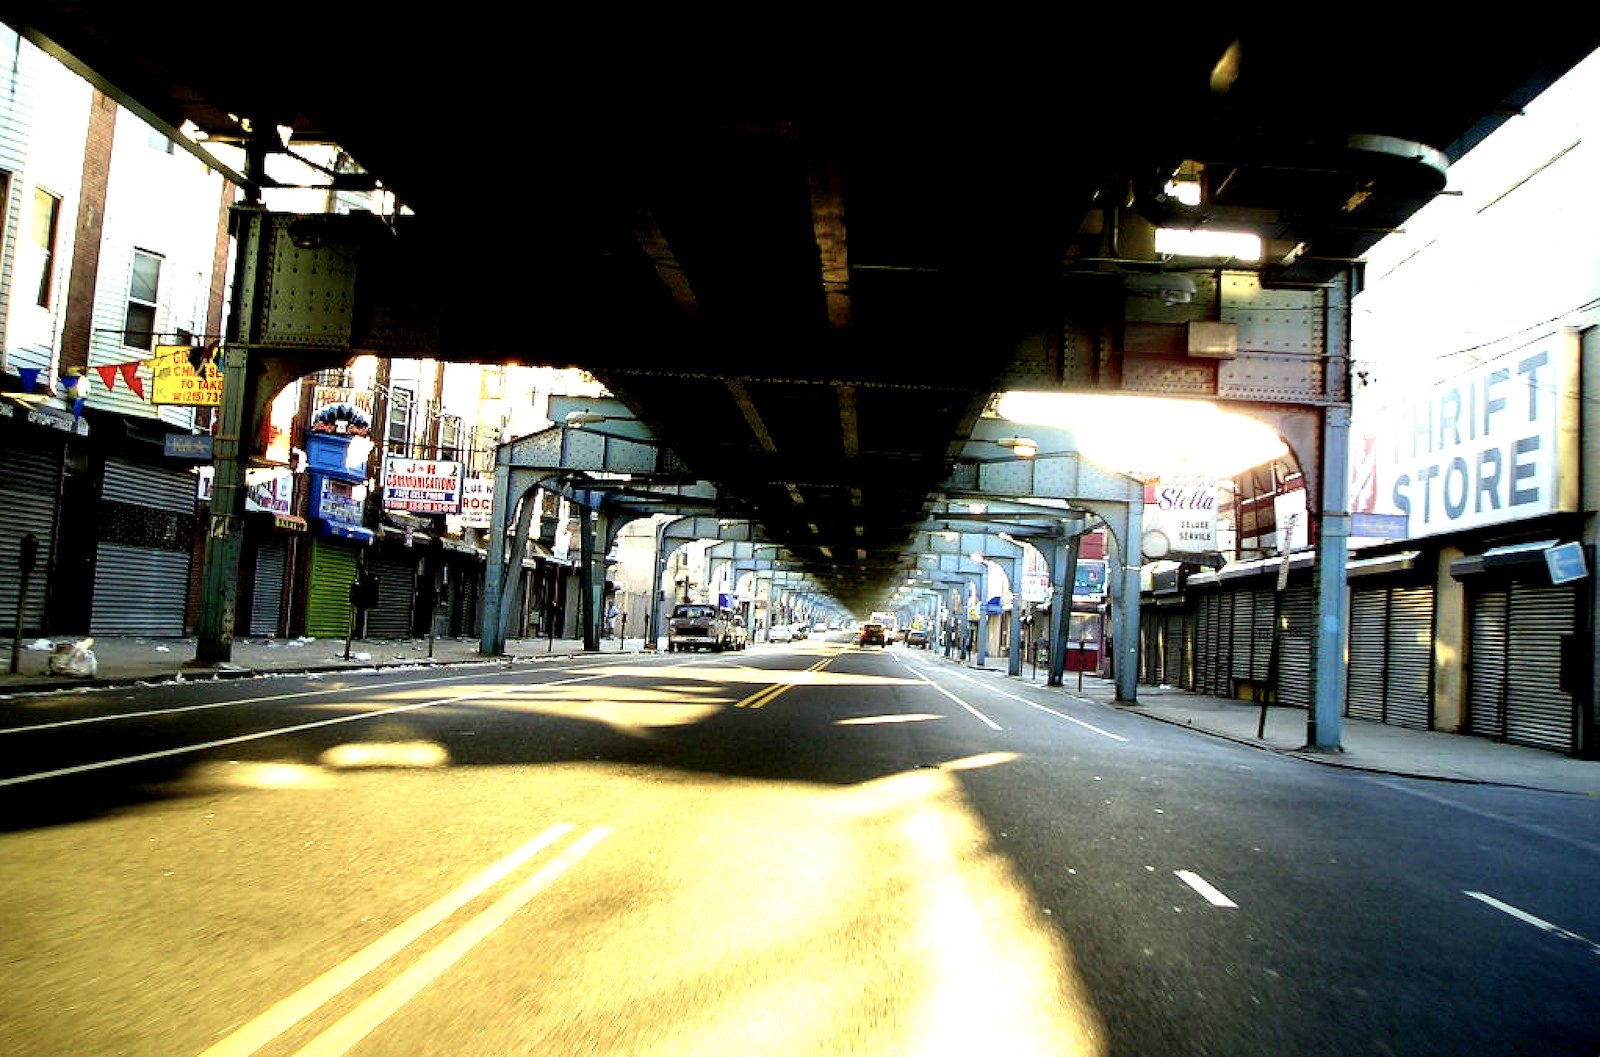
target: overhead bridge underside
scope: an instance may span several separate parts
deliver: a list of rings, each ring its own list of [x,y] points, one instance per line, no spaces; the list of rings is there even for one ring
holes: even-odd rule
[[[255,384],[246,418],[288,377],[363,353],[587,368],[701,480],[715,483],[724,515],[748,518],[810,568],[847,608],[874,609],[995,393],[1011,387],[1206,397],[1274,416],[1309,472],[1322,465],[1322,413],[1345,403],[1352,262],[1444,188],[1446,167],[1595,46],[1594,35],[1505,22],[1490,31],[1333,18],[1311,29],[1196,12],[1120,28],[953,22],[949,28],[878,36],[862,25],[753,30],[745,48],[708,54],[619,21],[588,25],[544,7],[486,15],[433,11],[396,18],[322,4],[311,14],[183,3],[140,6],[21,0],[0,17],[193,150],[242,144],[250,161],[227,170],[252,191],[270,186],[265,159],[311,142],[340,144],[358,168],[327,176],[330,188],[381,185],[415,216],[266,218],[252,259],[239,337]],[[1156,253],[1157,227],[1244,230],[1264,240],[1261,261],[1222,263]],[[777,83],[809,104],[762,112],[726,103],[731,93]],[[775,41],[821,42],[794,61]],[[1169,192],[1172,179],[1194,187],[1199,206]]]

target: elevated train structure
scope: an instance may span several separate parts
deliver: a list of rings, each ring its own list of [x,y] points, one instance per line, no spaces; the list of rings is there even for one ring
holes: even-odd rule
[[[1290,445],[1306,476],[1319,566],[1318,684],[1309,742],[1338,746],[1345,546],[1350,300],[1361,284],[1360,255],[1445,188],[1447,167],[1593,48],[1595,37],[1529,24],[1484,29],[1339,23],[1308,30],[1207,14],[1110,32],[1082,24],[1051,33],[981,25],[862,41],[843,54],[808,53],[794,63],[752,43],[776,83],[807,86],[808,106],[750,107],[725,88],[690,103],[663,88],[661,71],[704,65],[728,86],[749,56],[704,57],[686,47],[627,64],[627,27],[566,24],[531,10],[487,24],[433,9],[411,19],[374,18],[363,9],[263,10],[178,4],[138,7],[29,0],[5,4],[5,21],[227,174],[245,193],[234,217],[237,259],[207,560],[199,655],[224,660],[230,648],[244,470],[268,400],[290,379],[367,355],[583,367],[606,385],[633,426],[517,441],[501,452],[506,481],[554,483],[598,515],[582,543],[586,570],[604,553],[612,524],[658,512],[748,523],[842,611],[870,613],[917,564],[914,546],[953,499],[1009,503],[1067,558],[1075,526],[1094,516],[1109,526],[1130,624],[1117,638],[1119,694],[1134,697],[1139,544],[1137,499],[1124,480],[1077,458],[1069,429],[1033,430],[1037,455],[1019,453],[1017,427],[988,415],[994,395],[1012,389],[1160,395],[1211,400],[1269,422]],[[338,143],[362,168],[329,183],[385,187],[407,208],[403,215],[276,215],[256,205],[268,157],[307,142]],[[1160,228],[1252,232],[1263,244],[1258,262],[1177,256],[1153,248]],[[957,58],[991,35],[1003,44],[1004,75]],[[516,539],[515,492],[504,490],[494,546]],[[248,162],[236,172],[207,151],[218,142],[244,146]],[[1194,186],[1193,204],[1172,192],[1173,181]]]

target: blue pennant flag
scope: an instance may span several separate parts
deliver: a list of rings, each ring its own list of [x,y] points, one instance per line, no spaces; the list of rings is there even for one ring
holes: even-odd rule
[[[28,393],[34,392],[37,386],[41,368],[18,368],[21,379],[23,392]]]

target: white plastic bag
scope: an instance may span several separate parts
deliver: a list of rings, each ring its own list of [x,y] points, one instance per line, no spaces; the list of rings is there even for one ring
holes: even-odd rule
[[[47,663],[47,673],[92,678],[97,674],[97,661],[91,649],[94,640],[89,638],[73,642],[55,644]]]

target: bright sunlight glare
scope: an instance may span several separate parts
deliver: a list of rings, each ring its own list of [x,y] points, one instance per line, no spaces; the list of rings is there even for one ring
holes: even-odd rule
[[[1076,429],[1080,452],[1109,469],[1135,474],[1171,472],[1184,465],[1222,477],[1286,454],[1286,446],[1270,427],[1238,414],[1223,411],[1208,402],[1140,397],[1050,393],[1009,392],[999,401],[999,415],[1014,422]]]

